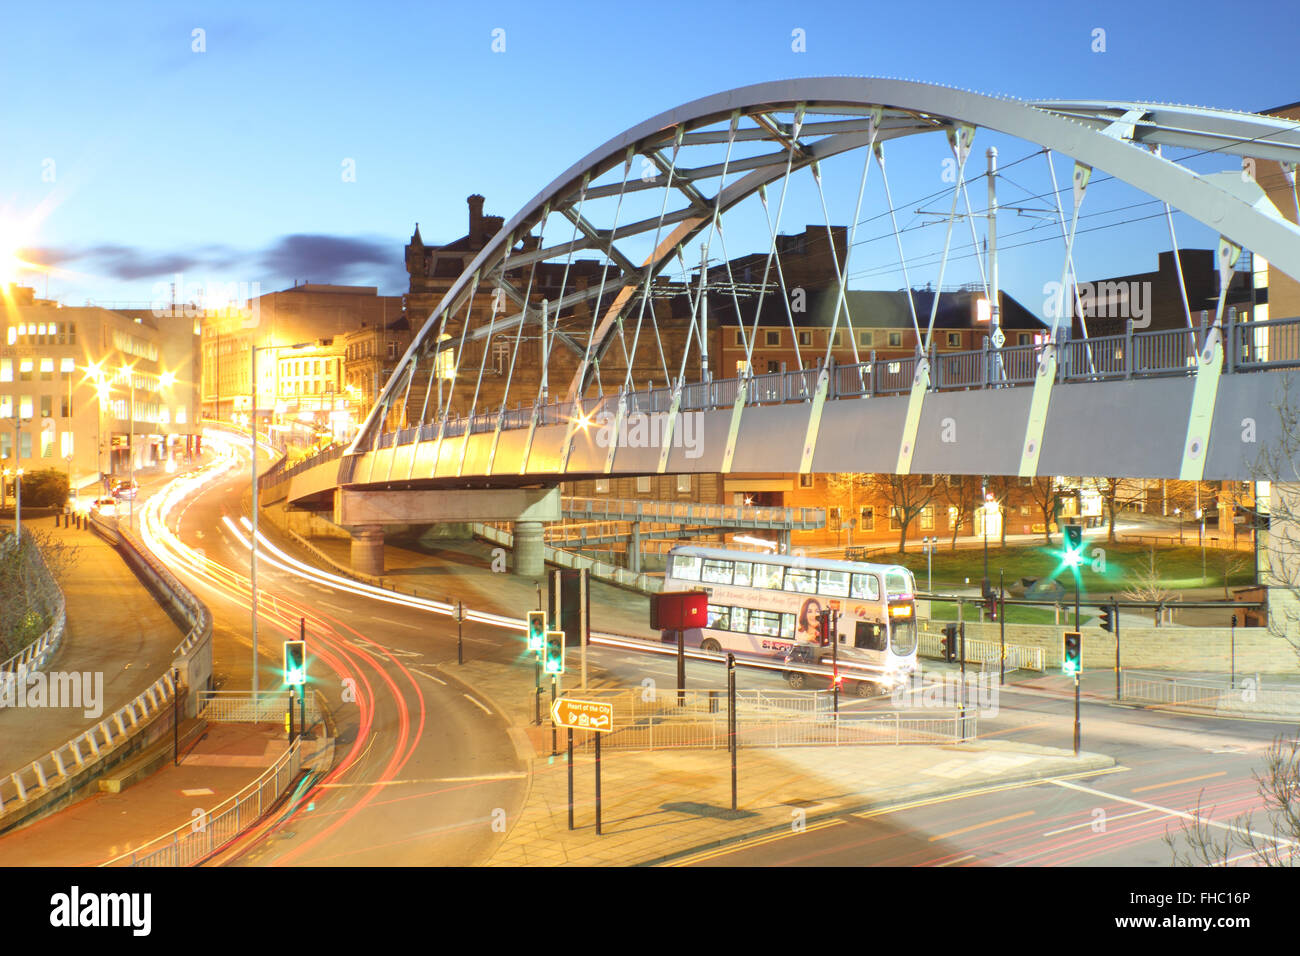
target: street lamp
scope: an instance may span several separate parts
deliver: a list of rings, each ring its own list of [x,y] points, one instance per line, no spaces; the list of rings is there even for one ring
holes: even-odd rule
[[[1199,529],[1200,543],[1202,554],[1202,573],[1203,584],[1206,583],[1207,577],[1206,565],[1205,534],[1205,518],[1203,509],[1197,508],[1196,512],[1199,523]]]
[[[923,536],[922,542],[927,556],[927,593],[933,593],[932,582],[932,554],[938,541],[937,536]]]
[[[258,387],[256,358],[259,351],[283,348],[300,349],[307,347],[311,343],[299,343],[289,346],[268,345],[264,346],[251,345],[251,416],[249,424],[251,441],[252,533],[250,552],[250,587],[251,593],[252,693],[255,706],[259,689],[258,658],[258,615],[259,607],[257,581],[258,515],[257,435],[257,407]]]

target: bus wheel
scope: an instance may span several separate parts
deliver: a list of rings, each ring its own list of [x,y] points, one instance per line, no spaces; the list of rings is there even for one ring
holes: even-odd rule
[[[855,692],[857,697],[862,698],[873,696],[876,691],[876,686],[873,682],[859,681],[855,686]]]
[[[701,650],[710,653],[720,653],[722,649],[718,641],[711,639],[705,639],[701,645]]]
[[[802,689],[805,685],[806,681],[805,674],[798,672],[787,672],[786,676],[787,682],[792,689]]]

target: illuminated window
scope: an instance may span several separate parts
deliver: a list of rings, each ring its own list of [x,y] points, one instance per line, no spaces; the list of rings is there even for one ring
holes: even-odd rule
[[[40,361],[40,379],[43,381],[49,381],[53,380],[54,364],[53,358],[42,358]]]
[[[65,357],[60,360],[60,370],[65,376],[75,371],[75,360],[70,357]]]
[[[14,373],[13,363],[12,359],[6,358],[0,358],[0,382],[12,382]]]
[[[25,359],[20,359],[19,365],[20,381],[31,381],[34,365],[33,360],[29,358]]]
[[[61,456],[65,458],[73,456],[73,433],[70,431],[65,431],[60,434],[61,444]]]
[[[19,417],[22,419],[30,419],[33,415],[33,397],[29,395],[23,395],[19,397],[19,404],[20,408]]]

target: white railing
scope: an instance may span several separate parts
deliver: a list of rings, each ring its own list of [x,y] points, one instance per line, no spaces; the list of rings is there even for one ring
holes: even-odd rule
[[[1269,680],[1252,674],[1238,675],[1234,679],[1222,680],[1183,678],[1123,670],[1121,677],[1121,695],[1126,699],[1170,706],[1181,706],[1225,712],[1289,715],[1300,715],[1300,686],[1269,687]]]
[[[974,709],[915,712],[887,711],[826,713],[790,714],[764,714],[743,710],[738,703],[736,715],[737,745],[742,748],[774,748],[804,746],[912,745],[954,744],[977,737],[977,717]],[[674,713],[621,717],[616,710],[615,729],[603,735],[602,748],[622,750],[723,749],[730,743],[725,693],[716,712]],[[592,746],[589,739],[582,742],[584,748]]]
[[[176,689],[169,671],[129,703],[55,749],[0,779],[0,815],[4,814],[7,801],[16,801],[18,805],[26,804],[53,786],[79,774],[85,769],[105,759],[134,736],[141,724],[146,723],[170,704]]]
[[[290,701],[288,689],[281,691],[259,691],[255,697],[251,692],[237,691],[201,691],[198,696],[198,712],[200,717],[214,723],[279,723],[284,720]],[[318,693],[307,694],[305,709],[308,727],[320,721],[323,711]],[[302,705],[296,696],[293,701],[293,720],[297,723]]]
[[[1045,670],[1045,649],[1037,646],[1006,643],[1006,666],[1041,672]],[[1001,655],[1002,643],[998,640],[968,638],[964,641],[966,661],[988,667],[997,667]],[[918,637],[918,654],[923,657],[943,659],[941,646],[942,634],[924,630]],[[962,643],[959,636],[954,649],[954,660],[960,660]]]
[[[101,866],[164,867],[194,866],[221,848],[259,820],[276,802],[302,769],[302,740],[296,740],[290,748],[256,780],[235,795],[194,819],[136,849],[106,862]]]

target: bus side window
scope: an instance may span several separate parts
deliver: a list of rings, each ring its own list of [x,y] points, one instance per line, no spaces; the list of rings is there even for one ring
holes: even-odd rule
[[[861,599],[876,601],[880,600],[879,582],[874,574],[856,573],[852,575],[852,586],[851,597]]]
[[[883,626],[879,623],[859,621],[856,625],[855,639],[854,644],[855,648],[872,651],[884,651],[886,646],[885,632]]]
[[[785,574],[785,590],[797,593],[817,593],[816,571],[805,569],[787,568]]]
[[[700,581],[701,563],[701,558],[691,555],[677,555],[673,557],[671,576],[683,580]]]
[[[737,561],[734,566],[734,575],[733,584],[737,586],[751,586],[751,577],[752,565],[748,562],[741,562]]]
[[[732,584],[732,563],[726,560],[712,559],[706,559],[703,563],[703,571],[700,579],[707,583]]]
[[[819,572],[819,582],[818,593],[836,597],[848,597],[850,582],[848,572],[823,570]]]
[[[726,606],[708,605],[708,622],[707,627],[722,630],[730,630],[730,614],[731,608]]]
[[[749,628],[748,623],[748,618],[749,614],[748,609],[739,607],[732,607],[730,616],[731,630],[738,632],[748,632]]]
[[[753,587],[760,588],[780,589],[782,585],[783,566],[755,563],[753,567]]]
[[[780,636],[785,639],[791,640],[795,640],[795,615],[792,613],[783,613],[781,617],[781,632]]]

